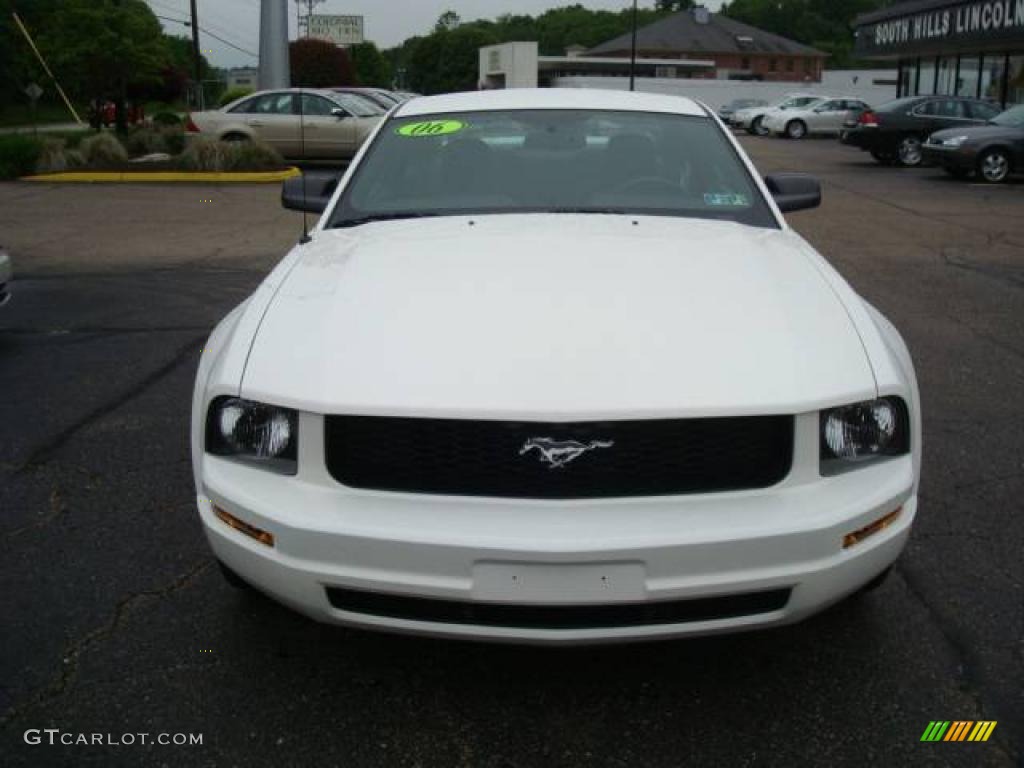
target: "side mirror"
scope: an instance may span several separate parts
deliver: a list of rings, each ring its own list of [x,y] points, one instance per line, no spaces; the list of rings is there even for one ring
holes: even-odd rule
[[[283,207],[290,210],[303,211],[313,213],[323,213],[337,187],[340,178],[335,175],[318,175],[305,173],[301,176],[294,177],[284,180],[282,187],[281,202]]]
[[[331,115],[340,120],[347,117],[347,113],[340,108],[336,107],[331,109]]]
[[[797,173],[779,173],[769,175],[764,178],[765,183],[780,211],[788,212],[818,207],[821,202],[821,189],[819,181],[814,177],[807,174]]]

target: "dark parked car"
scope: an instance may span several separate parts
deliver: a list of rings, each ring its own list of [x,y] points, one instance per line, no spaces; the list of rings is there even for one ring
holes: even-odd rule
[[[731,125],[731,119],[737,110],[754,107],[766,106],[768,102],[761,99],[744,98],[742,99],[735,99],[719,108],[717,113],[720,119],[728,125]]]
[[[941,129],[985,124],[999,113],[999,108],[989,102],[954,96],[918,96],[893,100],[873,110],[864,111],[856,120],[846,123],[840,135],[841,142],[868,151],[880,163],[889,165],[918,166],[923,160],[923,142],[931,134]]]
[[[954,177],[965,177],[976,171],[979,180],[994,183],[1004,182],[1013,171],[1024,172],[1024,105],[1018,105],[996,116],[986,125],[946,129],[932,134],[924,145],[924,155],[927,160],[941,166]]]

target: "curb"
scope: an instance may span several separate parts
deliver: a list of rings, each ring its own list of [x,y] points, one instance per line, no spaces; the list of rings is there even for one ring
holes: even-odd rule
[[[162,183],[166,182],[239,183],[262,183],[279,182],[302,174],[299,168],[291,167],[280,171],[258,172],[90,172],[68,172],[27,176],[20,179],[22,181],[64,183],[89,183],[93,182],[108,183]]]

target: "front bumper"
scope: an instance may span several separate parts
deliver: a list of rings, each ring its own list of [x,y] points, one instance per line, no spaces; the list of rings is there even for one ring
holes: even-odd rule
[[[975,168],[976,160],[976,152],[962,145],[958,147],[948,147],[940,145],[925,143],[922,147],[923,161],[929,165],[935,165],[957,171],[968,172]]]
[[[881,151],[887,143],[879,131],[877,127],[844,127],[839,134],[840,143],[850,146],[853,146],[865,151],[870,151],[872,150]]]
[[[206,454],[200,459],[199,513],[215,555],[248,582],[282,602],[319,621],[437,636],[556,644],[671,637],[753,629],[798,621],[851,593],[889,566],[904,546],[916,511],[912,458],[907,455],[830,478],[806,477],[796,461],[790,477],[770,489],[687,496],[559,502],[451,497],[359,491],[341,486],[329,476],[321,458],[300,454],[300,475],[288,478]],[[678,601],[743,598],[777,590],[790,590],[780,605],[721,617],[692,612],[683,619],[618,626],[569,623],[475,621],[473,608],[540,608],[532,613],[549,617],[565,606],[566,613]],[[226,525],[214,514],[213,505],[274,536],[274,546],[267,546]],[[400,609],[345,610],[328,593],[391,599]],[[856,545],[844,550],[843,538],[898,508],[903,510],[891,525]],[[418,608],[447,605],[445,617]],[[316,429],[317,420],[304,418],[302,429]]]

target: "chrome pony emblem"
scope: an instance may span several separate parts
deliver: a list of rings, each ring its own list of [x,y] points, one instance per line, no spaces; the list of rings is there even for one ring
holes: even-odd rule
[[[563,467],[589,451],[601,448],[609,448],[614,445],[614,441],[608,440],[596,440],[585,443],[573,440],[560,441],[547,437],[528,438],[519,451],[520,456],[524,455],[535,448],[538,453],[540,460],[548,465],[549,470]]]

